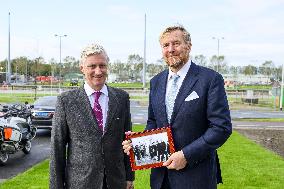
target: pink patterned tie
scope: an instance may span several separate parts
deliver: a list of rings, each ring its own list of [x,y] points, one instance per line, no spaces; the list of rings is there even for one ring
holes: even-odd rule
[[[101,94],[100,90],[99,92],[95,92],[93,93],[94,97],[95,98],[93,111],[95,115],[98,125],[99,128],[102,132],[103,130],[103,118],[102,109],[100,105],[98,100]]]

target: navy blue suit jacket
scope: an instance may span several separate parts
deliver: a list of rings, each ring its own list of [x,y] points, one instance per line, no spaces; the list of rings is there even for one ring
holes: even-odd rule
[[[148,113],[147,130],[159,128],[166,126],[170,124],[172,129],[173,138],[176,151],[182,150],[187,161],[186,167],[180,170],[168,170],[168,176],[170,184],[172,188],[181,189],[195,188],[210,189],[217,187],[218,167],[216,149],[222,145],[228,138],[232,132],[232,128],[230,114],[222,76],[218,73],[210,69],[191,63],[190,68],[183,82],[175,101],[174,109],[172,114],[171,123],[168,124],[165,102],[165,97],[168,73],[168,69],[155,76],[150,83],[149,108]],[[151,189],[160,189],[166,169],[166,167],[152,169],[151,176]],[[194,91],[197,93],[199,98],[189,101],[184,100]]]

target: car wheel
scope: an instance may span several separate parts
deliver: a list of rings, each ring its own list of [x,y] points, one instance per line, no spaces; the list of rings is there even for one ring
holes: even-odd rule
[[[31,150],[31,148],[32,146],[30,141],[28,141],[24,144],[24,148],[22,150],[25,154],[29,154]]]
[[[4,152],[5,153],[0,152],[0,165],[5,165],[7,162],[9,158],[9,157],[8,153]]]

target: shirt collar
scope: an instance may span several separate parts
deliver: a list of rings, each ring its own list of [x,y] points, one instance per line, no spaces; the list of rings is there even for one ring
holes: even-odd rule
[[[191,61],[189,58],[189,61],[185,64],[183,66],[177,73],[172,72],[170,68],[169,70],[168,81],[172,76],[172,75],[176,74],[180,76],[181,78],[185,78],[186,75],[191,65]]]
[[[90,96],[96,91],[90,87],[89,84],[88,85],[85,81],[84,85],[84,89],[86,92],[87,96]],[[107,85],[106,87],[105,83],[100,91],[101,92],[105,95],[108,96],[108,94]]]

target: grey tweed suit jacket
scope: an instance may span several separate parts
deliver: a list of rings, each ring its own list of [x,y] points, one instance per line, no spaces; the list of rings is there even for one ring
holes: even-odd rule
[[[51,140],[50,178],[50,189],[102,189],[104,174],[106,175],[106,182],[109,189],[122,189],[126,188],[126,181],[134,181],[134,174],[131,170],[129,159],[123,152],[121,143],[124,139],[124,132],[131,130],[129,95],[122,90],[114,88],[108,86],[109,98],[109,109],[106,124],[106,130],[103,136],[98,127],[97,123],[92,111],[91,105],[83,87],[63,93],[58,97],[54,119]]]

